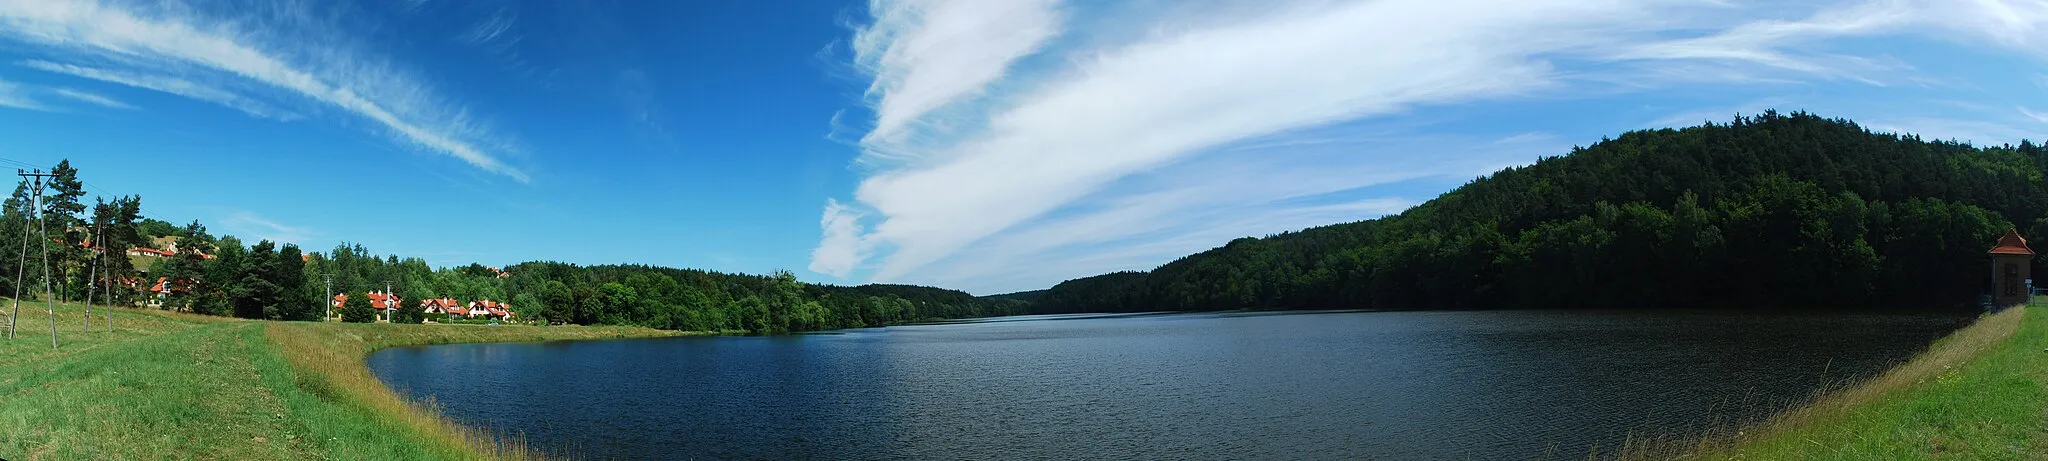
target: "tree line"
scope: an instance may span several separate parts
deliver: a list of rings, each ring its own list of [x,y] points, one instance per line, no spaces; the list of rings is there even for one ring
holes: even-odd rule
[[[2048,235],[2048,149],[2030,143],[1987,147],[1871,131],[1847,120],[1772,111],[1722,124],[1634,132],[1482,177],[1397,215],[1231,242],[1142,272],[1122,272],[1070,280],[1051,288],[1031,309],[1036,313],[1256,309],[1433,309],[1726,307],[1772,309],[1948,308],[1973,306],[1989,288],[1987,248],[2009,228],[2030,236]]]
[[[832,286],[800,282],[787,270],[764,276],[637,265],[586,266],[541,260],[497,268],[476,264],[436,268],[421,258],[374,254],[359,244],[343,243],[326,252],[307,252],[292,244],[261,240],[251,244],[229,235],[214,236],[198,220],[182,226],[144,216],[140,196],[100,198],[89,209],[82,201],[87,192],[67,159],[56,166],[42,192],[42,207],[32,207],[32,185],[24,180],[0,210],[0,254],[25,257],[20,264],[0,264],[0,292],[40,297],[45,279],[61,300],[106,303],[255,319],[313,321],[329,315],[329,294],[347,294],[347,301],[333,312],[344,321],[372,321],[378,317],[365,294],[372,291],[397,293],[403,302],[388,318],[414,324],[427,316],[420,302],[437,298],[508,303],[515,320],[539,323],[599,325],[631,325],[680,330],[773,333],[879,326],[916,321],[1021,314],[1028,303],[1016,300],[979,298],[960,291],[909,285]],[[169,250],[166,255],[129,256],[131,248]],[[35,227],[39,217],[50,237],[44,246]],[[46,272],[38,259],[46,246],[51,259]]]

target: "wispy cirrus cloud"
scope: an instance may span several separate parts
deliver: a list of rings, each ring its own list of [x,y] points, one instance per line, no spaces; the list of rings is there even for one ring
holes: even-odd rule
[[[0,107],[31,110],[47,111],[51,109],[27,95],[21,84],[0,80]]]
[[[53,93],[66,98],[110,108],[129,110],[137,109],[136,106],[99,94],[71,88],[57,88],[52,90]]]
[[[820,224],[824,231],[823,242],[811,253],[811,261],[808,267],[811,271],[826,274],[844,275],[852,272],[867,256],[867,245],[860,241],[862,237],[857,222],[863,215],[829,198]]]
[[[232,211],[218,221],[219,228],[230,234],[236,234],[248,237],[252,240],[269,240],[275,242],[297,244],[307,242],[318,233],[309,228],[283,224],[256,213],[248,211]]]
[[[855,66],[874,77],[866,92],[876,111],[875,127],[862,138],[869,157],[901,158],[919,155],[907,146],[926,130],[943,130],[947,128],[926,115],[979,93],[1004,76],[1015,61],[1036,51],[1060,32],[1061,17],[1057,0],[995,0],[966,2],[946,0],[872,0],[869,5],[875,20],[856,31],[852,43]]]
[[[1276,231],[1273,216],[1332,217],[1304,210],[1348,210],[1356,220],[1372,216],[1365,207],[1329,208],[1336,203],[1412,204],[1399,196],[1357,197],[1353,191],[1413,180],[1453,181],[1567,150],[1562,142],[1514,142],[1496,149],[1483,137],[1453,137],[1446,148],[1396,142],[1362,145],[1308,159],[1300,143],[1329,129],[1373,130],[1414,111],[1481,102],[1582,98],[1699,87],[1798,85],[1815,80],[1878,88],[1915,80],[1916,63],[1846,45],[1845,41],[1896,36],[1987,44],[2039,54],[2044,2],[1884,0],[1794,4],[1719,0],[1537,0],[1506,2],[1472,0],[1290,1],[1237,9],[1230,0],[1152,9],[1052,2],[1022,2],[981,9],[982,2],[879,0],[870,4],[871,23],[855,32],[855,64],[872,76],[867,89],[875,126],[859,140],[866,176],[847,201],[829,200],[812,271],[864,280],[967,284],[981,292],[1039,287],[1089,271],[1054,268],[1016,277],[1014,271],[1100,254],[1130,255],[1107,265],[1141,269],[1176,256],[1119,251],[1145,242],[1219,238],[1211,229]],[[1206,170],[1233,171],[1246,180],[1175,181],[1175,175]],[[902,48],[914,59],[879,59],[906,43],[900,37],[917,37],[932,45]],[[1256,161],[1259,156],[1302,160],[1292,171]],[[1232,149],[1243,144],[1290,146],[1282,149]],[[1290,192],[1267,183],[1317,185]],[[946,46],[977,51],[970,56],[948,55]],[[1022,3],[1045,16],[1007,11]],[[950,9],[964,10],[947,15],[901,13]],[[1433,139],[1424,131],[1389,138]],[[1457,166],[1474,157],[1498,160]]]
[[[288,121],[303,118],[297,114],[277,108],[245,96],[180,78],[118,71],[38,60],[28,60],[17,63],[24,67],[161,92],[208,102],[235,109],[256,117]]]
[[[339,111],[373,122],[398,143],[454,157],[473,166],[523,182],[530,179],[525,172],[504,162],[495,151],[507,143],[493,136],[464,109],[446,102],[390,63],[358,55],[345,47],[297,39],[293,31],[264,29],[262,20],[232,16],[234,8],[218,9],[211,16],[196,6],[171,3],[133,4],[87,0],[62,2],[29,0],[0,0],[0,36],[44,48],[53,53],[85,57],[122,69],[112,70],[32,60],[31,67],[187,96],[255,113],[238,95],[191,83],[197,77],[230,80]]]
[[[511,30],[516,20],[514,13],[508,8],[500,8],[472,26],[462,34],[455,38],[459,41],[473,45],[479,45],[489,43],[496,40]]]

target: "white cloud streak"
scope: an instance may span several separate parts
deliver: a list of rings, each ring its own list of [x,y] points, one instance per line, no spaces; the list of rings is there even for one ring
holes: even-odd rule
[[[156,67],[158,74],[196,67],[241,78],[354,114],[384,127],[397,141],[457,158],[479,168],[524,182],[530,177],[478,146],[477,134],[463,111],[437,111],[423,86],[411,84],[384,65],[348,56],[326,44],[298,46],[270,45],[317,58],[328,71],[323,73],[291,62],[255,43],[256,34],[238,31],[232,22],[209,23],[181,8],[163,8],[154,15],[90,0],[55,2],[31,0],[0,0],[0,33],[28,43],[101,55],[119,62]]]
[[[824,232],[824,238],[812,253],[809,269],[814,272],[842,277],[851,273],[862,260],[866,259],[867,245],[860,241],[861,237],[857,222],[863,215],[829,198],[820,222]]]
[[[51,91],[57,95],[79,101],[110,108],[129,110],[138,109],[135,106],[100,94],[69,88],[56,88]]]
[[[1057,0],[871,0],[870,7],[875,21],[857,31],[852,42],[857,67],[875,77],[866,92],[876,107],[875,127],[863,139],[872,156],[890,158],[912,157],[918,154],[904,151],[914,129],[944,127],[924,118],[932,112],[980,94],[985,87],[1001,78],[1015,61],[1037,50],[1060,32],[1061,17]]]
[[[456,39],[462,42],[473,45],[485,44],[495,40],[511,29],[516,21],[516,16],[507,9],[501,8],[473,26]]]
[[[7,107],[20,109],[47,111],[52,109],[36,101],[27,95],[20,84],[0,80],[0,107]]]
[[[22,66],[49,72],[66,74],[84,78],[157,91],[212,103],[238,110],[253,116],[286,121],[300,119],[300,115],[279,109],[247,97],[210,86],[198,84],[188,80],[171,77],[148,75],[37,60],[21,61]]]
[[[1523,57],[1549,48],[1580,46],[1601,36],[1586,18],[1636,17],[1642,12],[1624,2],[1522,2],[1437,1],[1431,2],[1358,2],[1334,8],[1302,7],[1247,21],[1165,37],[1099,53],[1070,72],[1014,99],[1019,103],[990,114],[986,133],[954,144],[947,162],[883,172],[862,182],[854,197],[883,216],[864,240],[893,246],[873,277],[893,279],[946,256],[975,241],[1078,199],[1121,177],[1222,143],[1376,114],[1397,112],[1417,103],[1438,103],[1529,91],[1546,85],[1548,65]],[[1551,30],[1574,30],[1578,33],[1536,33]]]
[[[222,218],[219,225],[230,233],[240,234],[258,240],[268,240],[280,243],[303,243],[316,234],[312,229],[282,224],[256,213],[247,211],[235,211]]]

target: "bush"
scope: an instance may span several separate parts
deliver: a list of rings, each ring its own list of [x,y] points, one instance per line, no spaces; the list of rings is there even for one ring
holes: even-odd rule
[[[377,315],[375,310],[371,305],[367,295],[361,293],[348,297],[341,310],[341,317],[344,322],[355,323],[370,323],[375,322]]]
[[[423,309],[416,303],[401,303],[401,306],[394,313],[394,323],[400,323],[419,324],[426,314]]]

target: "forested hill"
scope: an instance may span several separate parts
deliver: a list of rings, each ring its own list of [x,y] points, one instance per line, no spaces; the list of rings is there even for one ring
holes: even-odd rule
[[[1246,238],[1142,272],[1118,273],[1067,281],[1052,288],[1034,308],[1034,312],[1375,308],[1398,309],[1744,307],[1786,309],[1891,307],[1931,309],[1972,305],[1988,289],[1986,248],[2014,225],[2026,236],[2048,235],[2048,190],[2042,182],[2048,151],[2023,140],[2019,146],[1986,147],[1871,131],[1845,120],[1769,112],[1724,124],[1633,132],[1473,181],[1398,215],[1258,238]]]
[[[48,251],[44,265],[0,265],[0,293],[28,295],[45,286],[56,298],[256,319],[317,320],[330,315],[329,296],[345,294],[348,301],[331,311],[344,321],[367,322],[381,318],[402,323],[497,321],[426,312],[424,301],[439,299],[456,305],[507,306],[513,322],[639,325],[667,329],[772,333],[886,325],[924,320],[1021,314],[1029,304],[1015,299],[978,298],[956,290],[904,285],[835,286],[803,283],[787,270],[764,276],[634,265],[581,266],[552,262],[528,262],[502,269],[478,265],[434,268],[421,258],[374,254],[360,245],[341,244],[329,252],[306,252],[292,244],[261,240],[251,244],[229,235],[212,236],[198,220],[182,226],[144,216],[141,196],[95,197],[89,207],[81,173],[66,160],[51,168],[49,181],[41,183],[40,208],[34,207],[35,184],[23,182],[0,205],[0,255]],[[394,292],[402,300],[392,312],[378,313],[371,307],[369,292]],[[37,223],[49,231],[49,242],[37,243],[26,233]]]

